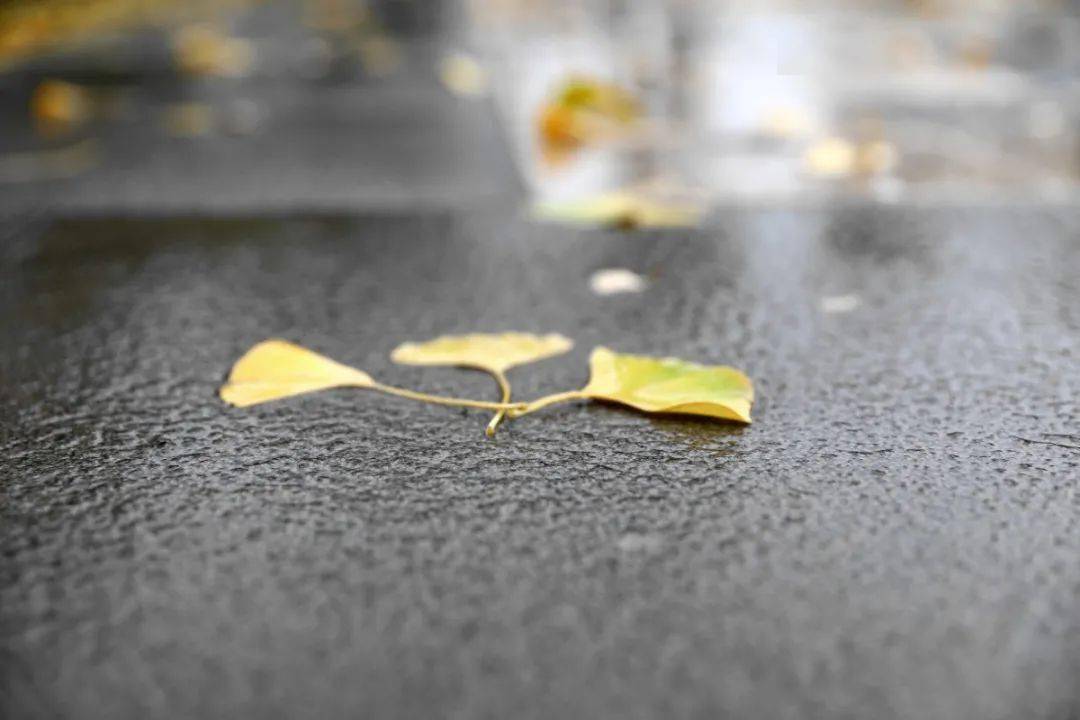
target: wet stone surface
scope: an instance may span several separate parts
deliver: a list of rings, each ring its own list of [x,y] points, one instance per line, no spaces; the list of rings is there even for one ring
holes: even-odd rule
[[[475,211],[263,219],[41,219],[5,223],[0,252],[0,637],[3,717],[600,717],[1065,718],[1080,712],[1080,214],[1061,210],[849,208],[725,210],[703,231],[625,233],[531,225],[510,213]],[[387,355],[397,343],[453,331],[559,331],[578,341],[573,353],[510,372],[519,398],[581,386],[592,346],[734,364],[754,378],[759,396],[753,427],[647,417],[608,406],[568,405],[507,424],[494,441],[484,438],[487,416],[344,389],[237,411],[213,395],[231,363],[251,344],[270,335],[289,338],[397,384],[433,392],[495,398],[496,388],[482,373],[393,366]],[[649,279],[643,293],[597,297],[589,290],[589,276],[604,267],[628,267]]]

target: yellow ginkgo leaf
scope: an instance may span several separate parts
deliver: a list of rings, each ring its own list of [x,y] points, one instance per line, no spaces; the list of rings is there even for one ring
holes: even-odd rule
[[[444,336],[422,343],[404,343],[394,350],[391,357],[395,362],[412,365],[469,367],[489,372],[500,386],[502,403],[509,403],[511,396],[511,389],[504,373],[510,368],[567,352],[573,345],[571,340],[559,334],[538,335],[516,332],[499,334],[473,334],[453,336]],[[506,411],[500,410],[492,419],[487,428],[487,434],[492,437]]]
[[[443,336],[423,343],[404,343],[394,350],[391,357],[395,362],[413,365],[470,367],[495,373],[504,372],[513,367],[567,352],[573,345],[571,340],[559,334],[538,335],[526,333],[509,332],[501,334],[476,334]]]
[[[333,387],[375,387],[375,381],[363,371],[346,366],[298,345],[282,340],[272,339],[258,343],[237,361],[230,372],[227,383],[220,388],[219,395],[225,402],[242,407]]]
[[[590,380],[580,393],[587,397],[620,403],[650,413],[676,413],[700,415],[751,423],[750,411],[754,396],[752,382],[741,371],[725,366],[705,366],[673,358],[658,358],[621,354],[599,346],[590,355]]]

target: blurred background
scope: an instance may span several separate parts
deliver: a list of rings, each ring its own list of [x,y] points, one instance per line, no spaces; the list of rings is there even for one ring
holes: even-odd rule
[[[837,196],[884,202],[1075,201],[1079,194],[1080,4],[1074,0],[761,0],[754,3],[718,0],[449,0],[440,3],[414,0],[7,0],[0,8],[0,205],[12,204],[104,212],[446,206],[513,198],[540,219],[628,225],[694,225],[719,203],[812,201]]]

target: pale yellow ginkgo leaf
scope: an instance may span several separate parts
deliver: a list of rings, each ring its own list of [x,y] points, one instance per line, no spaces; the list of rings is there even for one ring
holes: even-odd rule
[[[599,346],[590,355],[590,380],[580,393],[585,397],[616,402],[650,413],[676,413],[700,415],[749,423],[754,394],[752,382],[739,370],[725,366],[705,366],[673,358],[659,358],[621,354]]]
[[[511,396],[511,389],[505,373],[510,368],[567,352],[574,345],[570,339],[555,333],[544,335],[515,332],[498,334],[484,334],[480,333],[444,336],[422,343],[405,343],[397,347],[391,355],[393,361],[404,364],[432,366],[456,366],[473,368],[489,372],[495,379],[502,391],[502,403],[509,403]],[[500,410],[492,419],[487,428],[487,435],[493,436],[506,411]]]
[[[243,407],[305,393],[336,387],[354,387],[367,388],[376,386],[374,380],[362,371],[342,364],[288,341],[272,339],[258,343],[240,358],[233,367],[226,383],[218,390],[222,400],[236,406]]]
[[[423,343],[404,343],[394,350],[391,357],[395,362],[413,365],[470,367],[500,374],[513,367],[567,352],[573,345],[571,340],[559,334],[538,335],[518,332],[509,332],[500,334],[475,334],[443,336]]]

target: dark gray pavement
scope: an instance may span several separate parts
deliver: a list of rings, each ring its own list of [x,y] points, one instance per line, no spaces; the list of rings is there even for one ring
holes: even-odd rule
[[[1068,718],[1080,710],[1080,371],[1080,249],[1076,214],[1032,211],[849,209],[723,211],[711,230],[632,234],[535,226],[504,213],[470,212],[403,216],[192,220],[71,220],[30,224],[7,240],[0,325],[3,702],[5,717],[833,717]],[[227,409],[213,394],[233,359],[267,335],[289,337],[393,382],[436,392],[493,396],[490,380],[477,373],[395,367],[386,355],[398,342],[457,330],[557,330],[578,340],[574,353],[512,374],[520,397],[581,385],[592,345],[736,364],[755,378],[760,398],[751,428],[646,417],[609,407],[568,406],[511,423],[494,442],[483,437],[486,416],[338,390],[247,410]],[[595,298],[586,287],[591,270],[628,265],[654,278],[642,295]],[[854,293],[862,303],[848,314],[822,314],[820,299]]]

